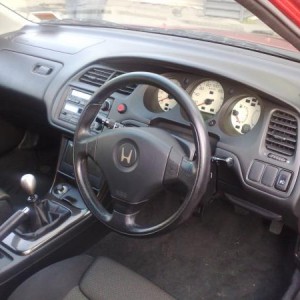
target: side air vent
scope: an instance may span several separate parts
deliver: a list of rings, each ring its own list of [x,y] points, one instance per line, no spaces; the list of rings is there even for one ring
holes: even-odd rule
[[[111,79],[119,76],[125,73],[122,72],[109,69],[95,67],[90,69],[80,77],[79,81],[92,85],[99,87],[100,87],[107,81]],[[138,85],[130,85],[122,88],[117,91],[120,93],[126,95],[130,95],[134,90],[137,86]]]
[[[287,113],[280,111],[275,111],[272,115],[270,121],[267,134],[266,141],[266,148],[273,151],[281,154],[290,156],[294,155],[296,150],[297,138],[297,129],[298,125],[295,117]]]

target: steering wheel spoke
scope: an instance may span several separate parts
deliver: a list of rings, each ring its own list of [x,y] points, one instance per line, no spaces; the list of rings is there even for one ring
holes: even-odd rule
[[[187,158],[183,158],[181,162],[179,171],[178,175],[178,179],[180,183],[181,181],[190,191],[194,185],[194,184],[196,177],[197,166],[195,161],[192,161]]]
[[[87,133],[78,141],[77,146],[78,148],[77,153],[82,155],[87,156],[95,160],[96,156],[98,139],[98,136],[93,134],[90,132],[88,133]]]
[[[126,214],[122,213],[118,211],[114,211],[112,215],[112,217],[109,222],[108,225],[114,228],[121,228],[125,226],[130,232],[134,232],[136,227],[138,227],[135,220],[138,213]]]
[[[189,190],[193,187],[196,176],[196,168],[197,170],[196,162],[188,159],[182,152],[172,148],[168,159],[164,176],[164,184],[168,185],[180,182],[184,184]]]
[[[139,226],[136,222],[136,219],[140,211],[144,204],[145,203],[135,204],[123,203],[122,201],[114,199],[114,207],[113,211],[109,224],[114,227],[118,226],[122,226],[127,225],[125,226],[131,230],[129,231],[134,231],[138,230]]]

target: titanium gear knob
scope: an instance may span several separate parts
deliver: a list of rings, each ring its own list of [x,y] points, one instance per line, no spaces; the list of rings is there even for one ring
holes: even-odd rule
[[[36,188],[36,179],[34,175],[30,174],[26,174],[21,177],[21,185],[24,191],[31,197],[35,196]]]

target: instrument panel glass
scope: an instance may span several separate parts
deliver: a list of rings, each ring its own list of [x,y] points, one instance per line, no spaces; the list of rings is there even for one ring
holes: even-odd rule
[[[165,91],[161,89],[159,89],[157,93],[157,99],[159,106],[160,107],[162,111],[168,111],[174,108],[177,104],[177,103],[173,96],[169,94]],[[181,85],[179,81],[175,79],[170,79],[172,82],[179,86],[181,86]]]
[[[191,94],[192,99],[198,107],[199,111],[213,115],[215,115],[220,109],[224,101],[224,90],[222,86],[218,81],[212,80],[206,80],[204,81],[203,81],[194,88]]]
[[[244,134],[248,132],[253,129],[253,128],[257,123],[259,119],[261,112],[261,106],[259,100],[255,97],[245,97],[236,102],[232,109],[230,116],[231,123],[235,131],[239,133],[240,134]]]

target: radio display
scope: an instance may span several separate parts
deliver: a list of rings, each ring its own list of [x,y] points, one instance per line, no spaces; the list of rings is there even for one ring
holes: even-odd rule
[[[72,90],[71,95],[72,96],[80,98],[85,100],[89,100],[91,97],[91,95],[86,93],[84,93],[80,91],[76,90]]]
[[[85,106],[88,102],[92,96],[92,93],[90,94],[84,91],[82,91],[74,89],[69,89],[68,94],[65,100],[64,105],[61,110],[59,117],[59,119],[63,120],[68,123],[77,124],[78,122],[79,117],[83,110]]]
[[[79,107],[75,105],[68,103],[66,103],[64,109],[73,113],[79,113]]]

